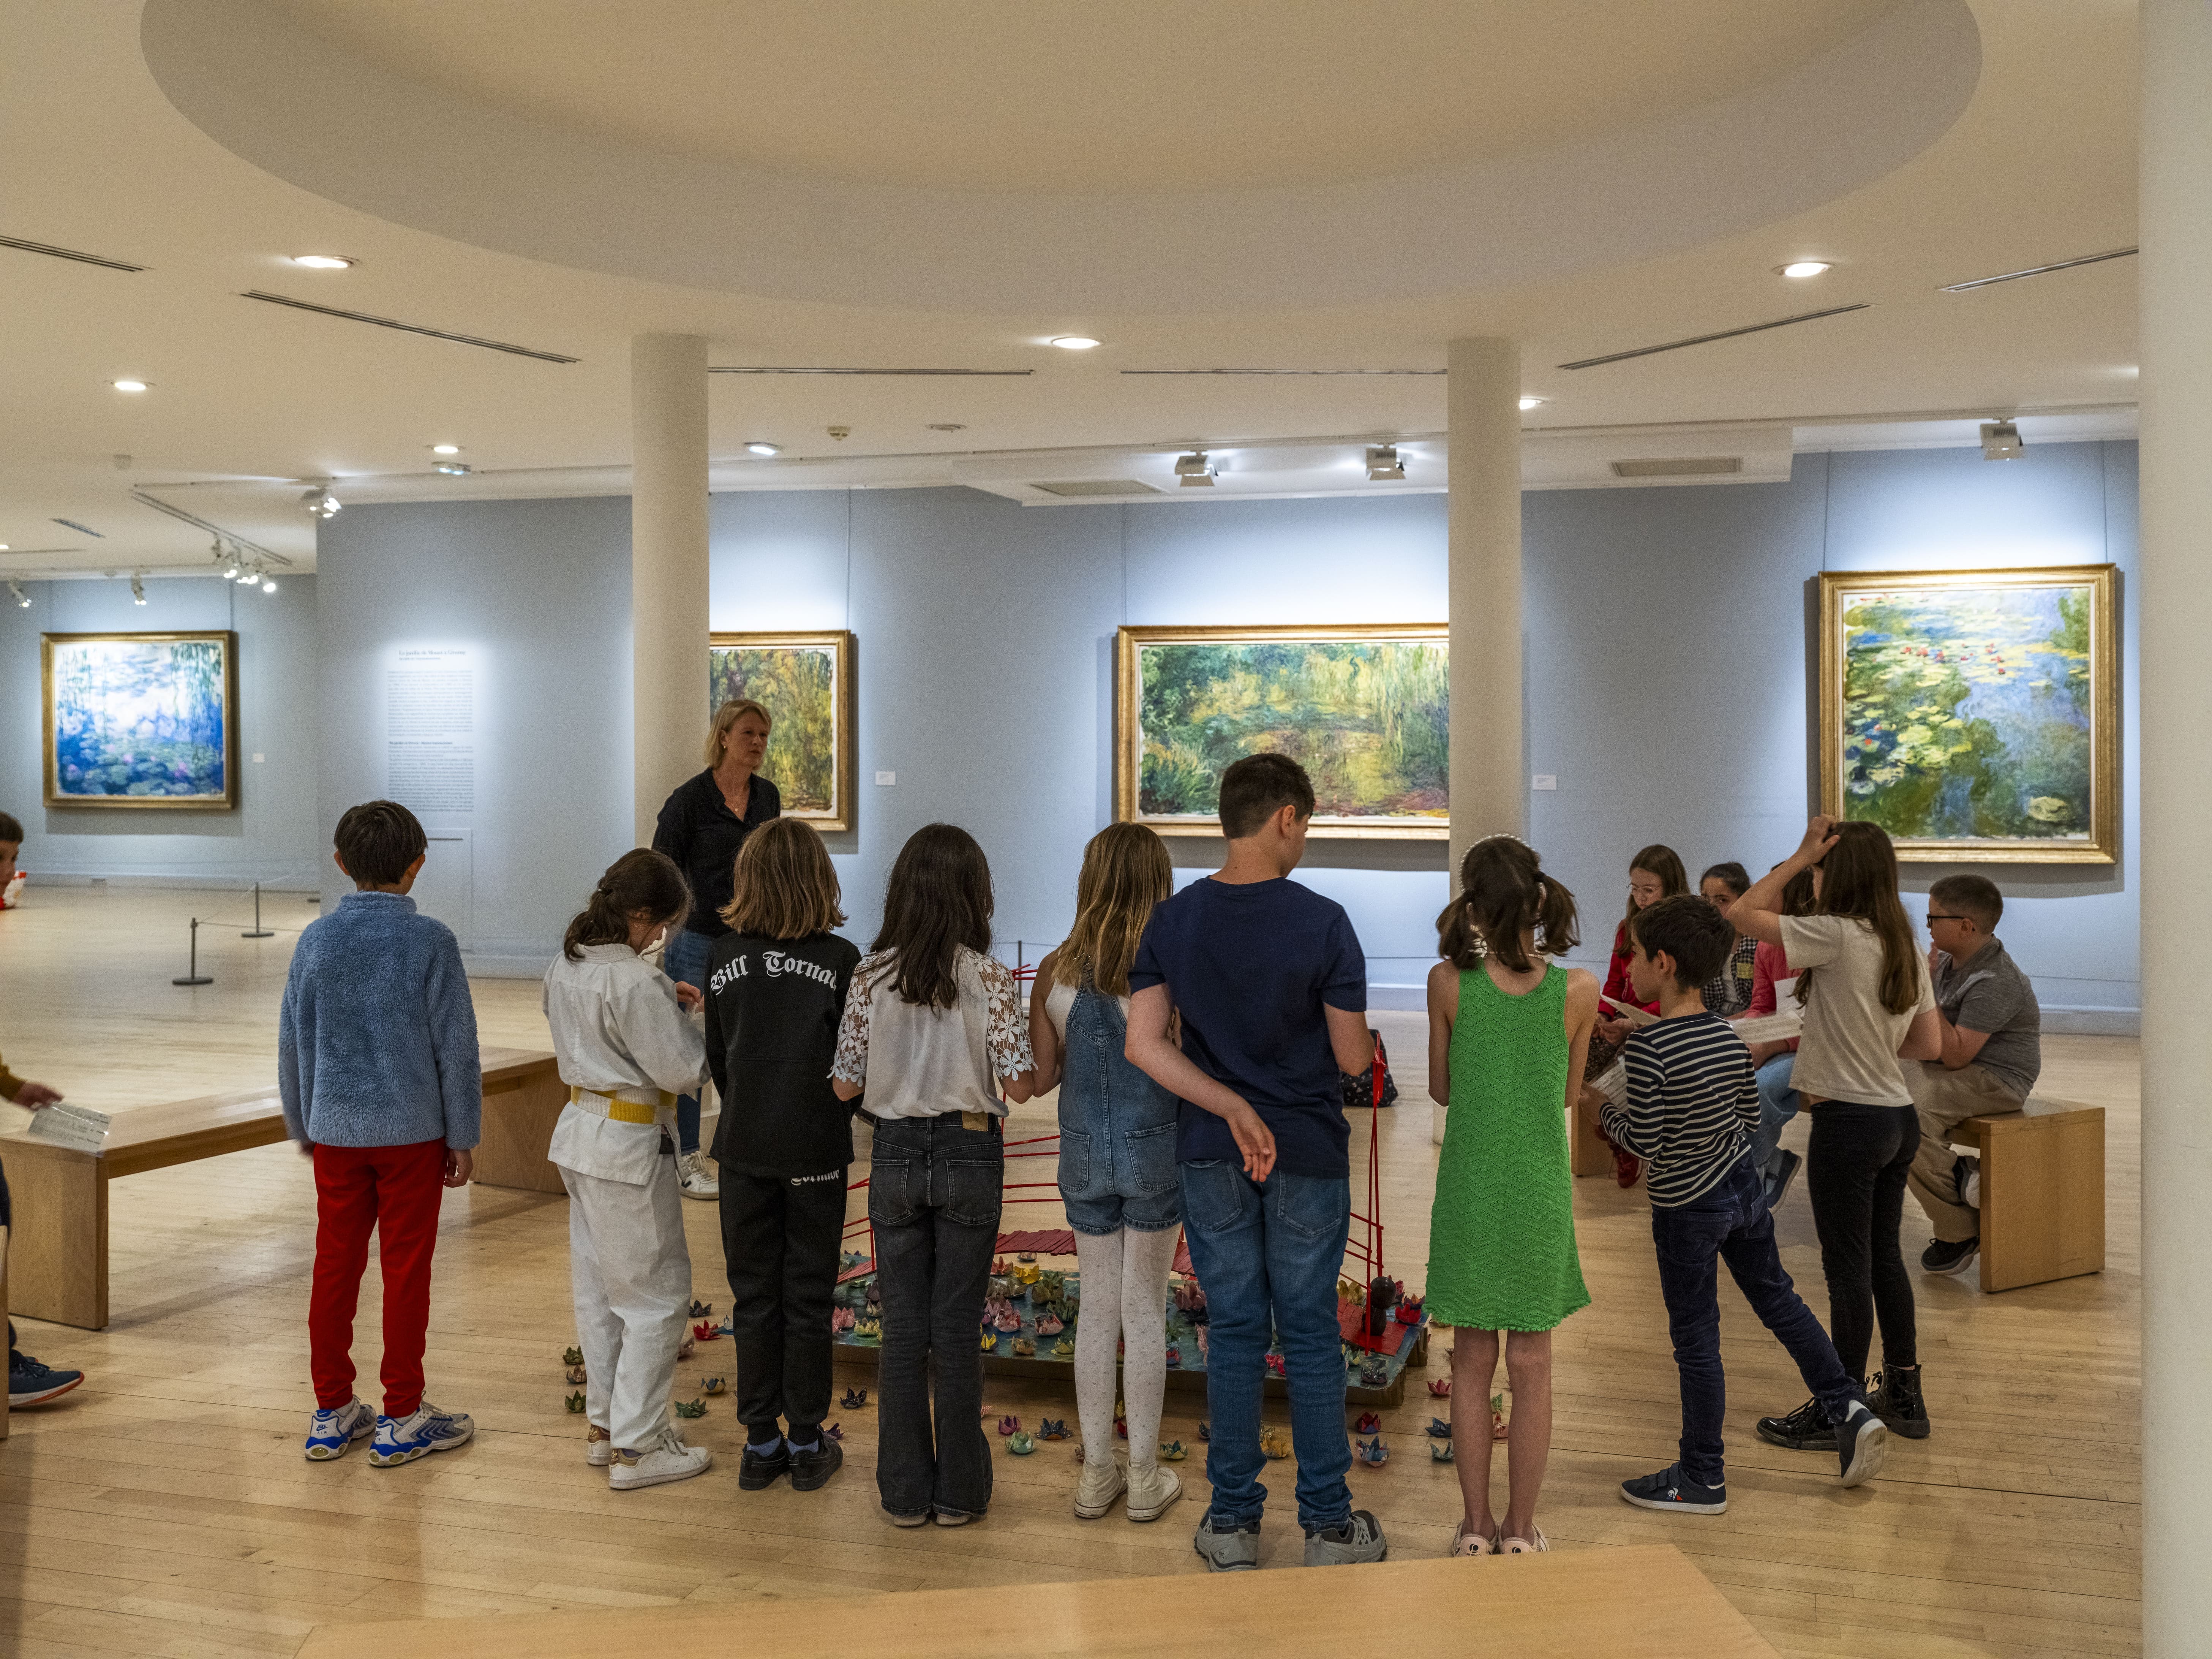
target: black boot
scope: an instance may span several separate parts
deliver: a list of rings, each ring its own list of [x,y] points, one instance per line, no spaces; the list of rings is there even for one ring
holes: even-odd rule
[[[1922,1393],[1920,1367],[1908,1368],[1885,1367],[1877,1376],[1877,1385],[1868,1401],[1893,1433],[1917,1440],[1929,1437],[1931,1425]]]

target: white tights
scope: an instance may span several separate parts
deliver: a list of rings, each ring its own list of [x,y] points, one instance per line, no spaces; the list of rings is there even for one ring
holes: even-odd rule
[[[1126,1405],[1130,1463],[1139,1468],[1156,1462],[1165,1385],[1165,1296],[1178,1231],[1171,1227],[1153,1231],[1122,1230],[1103,1237],[1077,1233],[1080,1291],[1074,1360],[1079,1421],[1085,1461],[1101,1465],[1113,1457],[1117,1341],[1126,1339],[1122,1399]]]

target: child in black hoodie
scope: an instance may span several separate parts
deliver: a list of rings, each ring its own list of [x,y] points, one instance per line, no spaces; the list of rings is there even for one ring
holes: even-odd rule
[[[842,1449],[821,1432],[831,1400],[831,1308],[845,1218],[852,1109],[835,1095],[830,1076],[846,994],[860,951],[830,930],[843,923],[838,881],[818,834],[801,819],[784,817],[761,825],[746,839],[736,860],[733,900],[721,914],[733,932],[716,941],[706,988],[707,1058],[722,1105],[712,1154],[720,1170],[720,1201],[735,1338],[738,1416],[749,1430],[738,1476],[742,1490],[762,1490],[788,1471],[794,1490],[817,1490],[842,1462]]]

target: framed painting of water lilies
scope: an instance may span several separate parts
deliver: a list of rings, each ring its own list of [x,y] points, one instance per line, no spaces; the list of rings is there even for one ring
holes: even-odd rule
[[[1142,823],[1165,835],[1218,835],[1218,782],[1226,766],[1245,755],[1267,750],[1286,753],[1304,765],[1317,793],[1310,834],[1326,837],[1443,838],[1449,833],[1447,629],[1436,624],[1121,628],[1117,634],[1114,787],[1117,819]]]
[[[198,633],[42,634],[44,801],[47,806],[114,809],[228,810],[237,805],[237,635],[222,631]]]
[[[1901,860],[1924,862],[2111,863],[2118,851],[2118,681],[2114,565],[1928,573],[1824,573],[1820,578],[1820,810],[1834,817],[1878,823],[1890,833]]]

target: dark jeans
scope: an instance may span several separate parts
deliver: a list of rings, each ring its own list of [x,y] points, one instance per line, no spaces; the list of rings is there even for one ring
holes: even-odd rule
[[[981,1130],[968,1129],[956,1113],[939,1117],[881,1120],[875,1132],[868,1192],[884,1327],[879,1369],[878,1481],[883,1507],[895,1516],[981,1515],[988,1510],[994,1483],[990,1449],[981,1420],[982,1382],[979,1330],[1002,1207],[1003,1140],[997,1118]]]
[[[705,994],[714,940],[687,927],[678,929],[668,939],[661,957],[664,970],[673,981],[690,984]],[[701,1146],[702,1106],[698,1094],[680,1095],[677,1104],[678,1137],[680,1152],[687,1154],[697,1152]]]
[[[1185,1232],[1209,1315],[1206,1383],[1211,1431],[1207,1463],[1212,1528],[1224,1532],[1261,1521],[1267,1491],[1261,1483],[1261,1417],[1270,1336],[1279,1337],[1289,1391],[1299,1521],[1309,1532],[1342,1525],[1352,1507],[1346,1475],[1352,1459],[1344,1423],[1346,1382],[1336,1291],[1348,1232],[1349,1177],[1304,1176],[1278,1170],[1255,1186],[1235,1163],[1207,1160],[1181,1165]]]
[[[1914,1296],[1900,1245],[1901,1216],[1907,1181],[1921,1137],[1916,1113],[1911,1105],[1893,1107],[1830,1100],[1812,1107],[1807,1180],[1830,1298],[1829,1328],[1847,1374],[1863,1381],[1875,1322],[1879,1322],[1886,1366],[1909,1369],[1917,1364]]]
[[[781,1419],[804,1443],[827,1418],[831,1395],[832,1336],[830,1324],[846,1206],[847,1174],[842,1167],[817,1177],[795,1179],[722,1170],[719,1202],[732,1303],[731,1322],[735,1347],[738,1417],[759,1441],[773,1438]]]
[[[1724,1485],[1723,1432],[1725,1382],[1720,1348],[1716,1262],[1723,1261],[1753,1312],[1790,1352],[1808,1389],[1835,1421],[1863,1393],[1841,1364],[1827,1334],[1799,1295],[1780,1261],[1762,1180],[1747,1152],[1721,1182],[1685,1206],[1651,1209],[1654,1243],[1680,1381],[1682,1416],[1679,1459],[1688,1479],[1710,1487]]]

